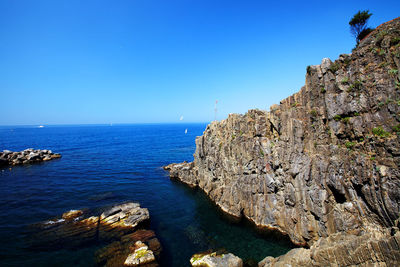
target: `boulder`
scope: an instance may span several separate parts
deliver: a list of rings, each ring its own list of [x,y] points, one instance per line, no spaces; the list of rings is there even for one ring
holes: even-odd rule
[[[191,257],[190,262],[192,266],[213,267],[242,267],[243,265],[243,260],[231,253],[225,254],[218,254],[214,252],[213,253],[205,254],[196,254]]]
[[[53,152],[50,150],[35,150],[31,148],[18,152],[14,152],[7,150],[3,150],[3,152],[0,152],[0,167],[11,165],[29,164],[31,163],[43,161],[47,161],[53,159],[61,158],[60,154],[51,153]]]
[[[138,240],[135,244],[135,249],[133,253],[128,255],[124,263],[125,266],[137,266],[149,263],[155,261],[155,257],[153,251],[150,250],[143,242],[139,241]]]

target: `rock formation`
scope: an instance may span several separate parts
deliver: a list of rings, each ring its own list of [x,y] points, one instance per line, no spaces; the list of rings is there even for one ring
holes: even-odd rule
[[[33,225],[34,232],[29,240],[29,248],[37,250],[41,250],[74,249],[92,244],[97,244],[106,242],[110,244],[96,252],[96,262],[98,266],[158,266],[156,259],[159,255],[161,251],[161,246],[153,231],[139,228],[149,221],[149,211],[145,208],[141,208],[139,203],[129,202],[110,207],[104,210],[101,214],[95,215],[91,212],[87,210],[72,210],[64,213],[61,217]]]
[[[3,150],[3,152],[0,152],[0,167],[3,167],[11,165],[31,164],[32,163],[46,161],[58,158],[62,158],[60,154],[54,153],[50,150],[39,150],[41,149],[35,150],[31,148],[18,152],[14,152],[7,150]]]
[[[170,172],[170,177],[200,188],[224,211],[232,215],[249,219],[258,226],[276,230],[288,235],[294,243],[312,248],[292,250],[289,254],[305,257],[304,265],[321,265],[337,262],[338,265],[361,265],[371,263],[400,263],[398,226],[400,211],[400,21],[399,18],[380,26],[359,44],[352,54],[343,54],[334,62],[323,58],[321,65],[307,67],[306,82],[299,92],[281,101],[280,105],[273,105],[269,111],[251,110],[244,115],[232,114],[225,120],[209,124],[202,136],[196,138],[196,150],[193,162],[168,165],[164,168]],[[279,266],[278,260],[267,259],[261,266]]]
[[[225,266],[234,267],[242,267],[243,265],[243,260],[236,256],[231,253],[223,254],[219,254],[215,252],[212,253],[196,254],[191,257],[190,261],[191,265],[195,267],[227,267]]]

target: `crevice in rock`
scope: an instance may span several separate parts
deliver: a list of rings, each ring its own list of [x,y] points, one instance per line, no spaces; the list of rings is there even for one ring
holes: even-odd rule
[[[353,187],[356,192],[357,196],[361,198],[363,202],[367,207],[370,210],[374,212],[376,212],[376,209],[372,206],[370,205],[362,191],[363,184],[354,184],[353,182]]]
[[[340,204],[344,204],[342,203],[346,202],[346,196],[331,185],[328,185],[328,187],[332,193],[336,202],[336,203]]]

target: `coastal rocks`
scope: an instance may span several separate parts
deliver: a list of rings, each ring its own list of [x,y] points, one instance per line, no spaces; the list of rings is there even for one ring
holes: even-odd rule
[[[54,153],[50,150],[37,150],[31,148],[18,152],[14,152],[7,150],[3,150],[3,152],[0,152],[0,167],[19,165],[24,164],[29,164],[44,161],[48,161],[54,159],[61,158],[61,154]]]
[[[143,242],[139,241],[138,240],[135,244],[135,249],[133,253],[128,255],[124,263],[125,266],[136,266],[149,263],[155,261],[155,259],[153,251],[148,248]]]
[[[141,229],[124,236],[118,241],[112,243],[96,252],[96,265],[101,266],[158,266],[156,260],[159,256],[162,248],[160,243],[156,237],[154,231]]]
[[[72,210],[63,214],[61,218],[58,218],[33,225],[34,232],[30,241],[30,247],[34,249],[51,250],[61,248],[74,248],[97,242],[105,242],[117,240],[126,235],[133,232],[139,224],[143,224],[149,221],[149,211],[145,208],[141,208],[139,203],[130,202],[113,206],[104,210],[100,215],[92,214],[90,211]]]
[[[369,233],[361,236],[349,235],[341,233],[334,234],[326,238],[322,238],[315,243],[310,249],[299,248],[293,249],[286,254],[276,258],[268,257],[259,263],[259,267],[295,266],[398,266],[400,259],[400,233],[398,232],[392,236],[388,235],[378,236]]]
[[[144,229],[150,219],[148,209],[140,207],[140,203],[128,202],[93,211],[87,210],[71,210],[63,213],[61,217],[55,218],[51,220],[36,224],[32,226],[33,233],[27,241],[29,249],[44,251],[49,250],[76,249],[82,247],[98,246],[100,243],[105,246],[95,252],[95,262],[97,266],[144,266],[151,267],[158,266],[156,258],[158,258],[162,249],[161,245],[153,231]]]
[[[225,254],[218,254],[214,252],[213,253],[203,254],[194,254],[190,260],[191,265],[195,267],[197,266],[216,267],[242,267],[243,265],[243,260],[231,253]]]
[[[177,179],[191,186],[200,188],[225,212],[238,218],[245,217],[261,228],[273,229],[289,236],[293,243],[313,248],[321,239],[334,245],[333,235],[351,236],[358,240],[364,236],[369,240],[368,234],[375,236],[379,245],[386,240],[397,240],[389,234],[388,229],[399,226],[400,202],[400,95],[400,58],[400,19],[396,19],[381,26],[360,43],[351,55],[342,55],[334,62],[324,58],[321,65],[308,67],[305,84],[299,92],[281,101],[279,105],[274,105],[270,111],[250,110],[244,115],[230,114],[227,119],[209,124],[201,137],[196,137],[196,149],[193,162],[167,165],[165,169],[169,171],[171,179]],[[288,253],[306,257],[312,251],[299,249]],[[350,256],[355,265],[362,265],[357,260],[358,254],[343,251]],[[384,254],[382,261],[387,262],[392,250],[379,250]],[[343,239],[343,244],[359,246],[349,239]]]

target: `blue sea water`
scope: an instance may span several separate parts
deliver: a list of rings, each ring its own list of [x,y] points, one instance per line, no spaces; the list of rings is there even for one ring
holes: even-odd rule
[[[93,266],[96,245],[77,249],[61,249],[53,251],[34,251],[27,249],[26,242],[28,237],[26,229],[32,224],[58,216],[71,209],[96,208],[129,200],[141,202],[141,206],[149,209],[151,218],[150,229],[154,230],[162,245],[161,266],[188,266],[192,254],[212,248],[223,248],[247,260],[258,262],[268,255],[277,256],[285,253],[293,246],[278,236],[272,236],[259,233],[249,224],[231,222],[218,210],[202,191],[189,188],[181,183],[170,181],[167,174],[161,167],[173,162],[192,161],[195,148],[195,137],[201,135],[207,124],[139,124],[135,125],[62,126],[30,127],[0,127],[0,150],[6,149],[16,151],[28,148],[49,149],[62,154],[62,159],[30,165],[0,169],[0,238],[2,245],[0,252],[0,266]]]

